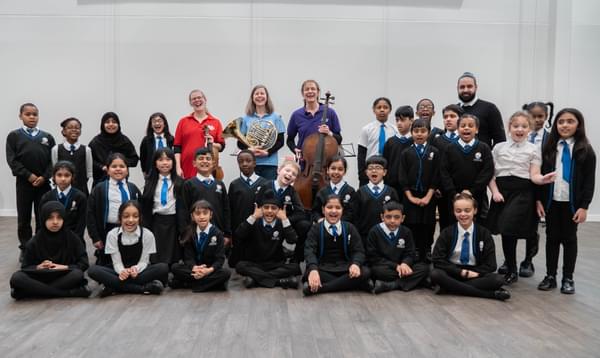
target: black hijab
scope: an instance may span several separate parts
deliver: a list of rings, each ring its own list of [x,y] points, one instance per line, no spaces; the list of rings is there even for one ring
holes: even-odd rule
[[[69,231],[64,223],[58,232],[51,232],[46,226],[46,220],[50,217],[52,213],[57,213],[64,219],[66,215],[64,206],[59,201],[49,201],[42,206],[40,212],[41,228],[32,240],[32,245],[30,246],[34,253],[40,261],[47,260],[61,264],[66,264],[72,261],[71,255],[72,247]]]
[[[95,137],[100,144],[106,148],[111,148],[113,152],[120,152],[119,149],[125,146],[130,143],[129,139],[122,133],[121,128],[121,123],[119,118],[117,114],[113,112],[107,112],[101,117],[100,134]],[[118,129],[116,133],[108,133],[105,128],[105,124],[110,118],[116,121],[118,125]]]

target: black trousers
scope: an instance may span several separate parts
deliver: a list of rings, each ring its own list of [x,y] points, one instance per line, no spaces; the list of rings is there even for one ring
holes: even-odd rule
[[[55,272],[49,273],[46,278],[43,272],[39,272],[34,275],[30,275],[24,271],[18,271],[13,274],[10,280],[10,286],[18,292],[20,296],[36,298],[39,297],[71,297],[69,290],[81,287],[85,284],[83,271],[79,269],[73,269],[69,271],[65,271],[63,275],[57,278]]]
[[[404,291],[408,291],[415,288],[429,276],[429,265],[424,263],[415,263],[412,267],[413,273],[408,276],[403,276],[400,278],[398,273],[395,268],[390,267],[386,265],[373,265],[371,268],[371,278],[374,280],[386,281],[387,282],[397,281],[399,288]]]
[[[192,275],[192,267],[186,264],[180,263],[172,264],[171,270],[175,279],[188,284],[191,286],[193,292],[204,292],[214,290],[225,290],[231,275],[231,271],[228,269],[223,267],[214,271],[210,274],[200,279],[195,279]]]
[[[322,286],[316,293],[324,293],[344,291],[365,289],[367,285],[371,275],[370,269],[366,266],[362,266],[360,269],[362,274],[356,278],[350,278],[348,271],[340,272],[335,272],[325,271],[321,269],[318,269]],[[303,277],[303,281],[307,283],[309,273],[307,270]]]
[[[297,241],[296,246],[294,252],[294,261],[297,263],[304,261],[304,242],[305,244],[307,234],[310,229],[312,224],[311,224],[310,220],[306,220],[302,219],[291,223],[293,227],[297,234]]]
[[[32,205],[35,215],[35,225],[36,233],[41,227],[39,212],[39,206],[43,195],[51,189],[47,181],[39,187],[35,187],[25,179],[18,178],[16,182],[16,194],[17,216],[17,222],[18,226],[17,231],[19,242],[19,248],[23,249],[28,240],[32,237],[33,233],[31,225],[32,213]]]
[[[428,253],[431,254],[431,247],[433,243],[434,236],[435,230],[435,223],[431,223],[417,224],[406,223],[405,225],[411,230],[415,243],[416,249],[418,256],[418,260],[421,262],[425,262]]]
[[[292,276],[296,276],[301,274],[299,263],[260,263],[248,261],[239,261],[235,268],[236,272],[241,275],[250,277],[256,281],[261,286],[271,288],[275,286],[278,279],[285,278]]]
[[[166,281],[168,273],[168,267],[165,263],[149,264],[136,278],[129,278],[123,281],[120,280],[117,272],[111,267],[99,265],[92,266],[88,271],[88,276],[98,282],[118,292],[129,293],[144,293],[144,285],[153,281],[153,280]]]
[[[563,247],[563,278],[572,279],[575,267],[578,247],[577,244],[577,230],[578,224],[572,220],[573,215],[569,202],[561,202],[553,201],[546,215],[546,261],[547,275],[556,276],[561,243]]]
[[[503,276],[492,273],[472,279],[458,279],[451,276],[445,271],[437,268],[432,270],[430,275],[432,283],[439,285],[444,291],[460,295],[487,298],[494,298],[494,291],[500,289],[504,283]]]

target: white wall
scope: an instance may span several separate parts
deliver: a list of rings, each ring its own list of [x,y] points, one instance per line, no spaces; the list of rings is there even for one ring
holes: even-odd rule
[[[152,112],[164,111],[173,129],[178,119],[189,111],[186,95],[193,88],[201,88],[207,93],[209,109],[225,123],[242,113],[251,87],[259,82],[267,85],[278,111],[287,119],[292,111],[301,105],[300,83],[307,78],[316,78],[324,89],[330,89],[337,98],[335,106],[342,121],[344,141],[356,143],[360,127],[372,119],[371,104],[375,97],[388,96],[394,105],[414,104],[421,97],[431,97],[439,108],[457,101],[455,86],[457,77],[466,70],[478,74],[481,97],[496,102],[505,118],[527,101],[552,99],[558,107],[571,106],[579,108],[587,115],[589,136],[593,139],[600,131],[600,126],[593,122],[594,106],[600,94],[595,82],[600,78],[600,36],[599,4],[592,0],[495,0],[297,1],[292,0],[181,1],[138,0],[122,1],[84,0],[73,1],[1,0],[0,7],[0,116],[4,120],[0,133],[0,145],[4,149],[7,131],[18,126],[18,106],[30,100],[40,107],[40,126],[60,138],[58,122],[70,115],[83,120],[83,142],[87,143],[99,130],[99,119],[105,111],[114,110],[121,116],[125,133],[137,144],[143,136],[147,119]],[[2,159],[0,182],[0,214],[13,215],[15,206],[14,181],[6,164]],[[237,171],[233,158],[225,155],[222,161],[229,181]],[[593,218],[600,219],[600,200],[598,196],[590,211]],[[356,184],[355,159],[351,159],[349,182]],[[140,170],[133,170],[132,181],[142,185]],[[441,126],[441,116],[438,112],[433,123]],[[235,145],[231,140],[225,153],[231,153]]]

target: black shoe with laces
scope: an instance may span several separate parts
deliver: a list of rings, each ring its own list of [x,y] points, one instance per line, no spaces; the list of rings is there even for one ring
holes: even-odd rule
[[[158,295],[163,291],[164,287],[161,281],[157,280],[153,280],[153,281],[144,285],[144,289],[143,293],[145,294],[149,294]]]
[[[538,289],[541,290],[545,291],[549,291],[556,288],[557,284],[555,276],[550,276],[546,275],[540,284],[538,285]]]
[[[506,301],[504,300],[510,299],[511,296],[509,291],[506,290],[501,288],[501,289],[494,291],[494,298],[501,301]]]
[[[504,277],[504,281],[506,285],[510,285],[518,281],[518,276],[516,272],[508,272]]]
[[[534,264],[530,261],[522,261],[520,265],[519,272],[519,276],[522,277],[530,277],[534,275],[535,271]]]

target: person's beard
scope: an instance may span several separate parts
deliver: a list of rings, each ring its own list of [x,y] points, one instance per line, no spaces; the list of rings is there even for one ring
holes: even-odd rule
[[[463,103],[467,103],[471,101],[475,98],[476,92],[472,93],[474,94],[466,94],[468,93],[459,94],[459,98]]]

